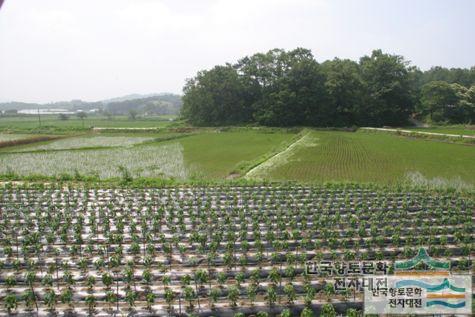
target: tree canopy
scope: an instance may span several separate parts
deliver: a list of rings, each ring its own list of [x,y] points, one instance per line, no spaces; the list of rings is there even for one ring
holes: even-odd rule
[[[188,80],[184,88],[182,115],[192,124],[214,126],[240,124],[258,124],[272,126],[296,126],[300,125],[325,127],[334,126],[361,126],[404,125],[411,116],[429,120],[449,122],[471,122],[474,118],[475,67],[468,69],[449,69],[436,67],[424,72],[412,66],[401,56],[384,53],[380,50],[374,50],[370,56],[364,56],[357,62],[346,59],[337,59],[318,63],[310,50],[301,48],[288,51],[277,49],[244,57],[233,64],[228,64],[199,72],[195,77]]]

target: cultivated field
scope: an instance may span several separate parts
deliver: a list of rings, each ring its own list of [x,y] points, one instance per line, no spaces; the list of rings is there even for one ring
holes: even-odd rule
[[[154,140],[153,136],[144,137],[134,136],[104,136],[100,135],[98,136],[89,136],[73,137],[47,142],[44,144],[32,145],[21,148],[19,151],[26,152],[52,150],[59,150],[78,149],[91,148],[114,147],[129,147],[135,144],[139,144],[148,141]]]
[[[31,135],[25,134],[12,134],[0,133],[0,143],[8,141],[14,141],[23,139],[31,137]]]
[[[115,314],[229,316],[244,314],[293,316],[333,316],[337,313],[355,317],[362,308],[362,293],[356,290],[338,291],[331,276],[306,274],[306,261],[375,261],[393,261],[414,257],[419,247],[425,247],[433,258],[452,261],[452,272],[465,272],[472,268],[475,170],[475,146],[468,144],[455,144],[436,139],[421,139],[385,133],[322,131],[310,129],[234,128],[203,128],[151,125],[125,119],[112,122],[109,130],[94,130],[71,125],[36,128],[31,122],[19,128],[18,134],[0,133],[0,216],[0,315],[31,313],[42,315],[69,313],[104,316]]]
[[[2,304],[0,314],[38,312],[43,315],[54,311],[104,315],[134,312],[162,315],[172,314],[233,315],[238,312],[280,312],[285,308],[284,316],[290,316],[290,310],[297,314],[306,307],[307,316],[311,316],[310,310],[325,312],[324,316],[334,316],[334,312],[354,314],[352,307],[361,308],[362,294],[358,292],[336,293],[329,277],[305,274],[305,264],[307,260],[356,261],[389,261],[412,258],[420,245],[428,249],[432,257],[453,260],[452,271],[469,270],[473,256],[473,200],[456,194],[401,190],[354,186],[289,186],[277,185],[246,187],[183,187],[152,189],[35,189],[7,188],[0,190],[0,296]]]
[[[247,169],[253,164],[257,164],[261,157],[278,150],[283,146],[291,142],[295,134],[278,131],[277,132],[259,131],[244,131],[205,133],[191,136],[177,141],[183,146],[184,152],[184,159],[188,169],[197,177],[208,179],[226,178]]]
[[[91,127],[111,127],[130,128],[134,127],[147,128],[165,127],[173,123],[170,119],[175,119],[176,116],[161,116],[153,117],[150,119],[141,119],[131,120],[125,116],[115,116],[111,118],[99,115],[90,115],[83,120],[82,120],[74,115],[70,115],[68,120],[60,120],[57,115],[41,115],[40,123],[37,116],[30,115],[28,116],[0,117],[0,130],[10,130],[19,131],[55,129],[60,130],[88,129]]]
[[[184,179],[188,176],[183,158],[183,148],[177,143],[156,145],[144,145],[131,148],[131,147],[103,149],[51,151],[42,151],[15,153],[5,153],[0,155],[0,174],[14,174],[20,176],[39,177],[44,176],[61,177],[65,179],[81,176],[90,176],[100,179],[118,178],[128,174],[133,177],[140,177],[173,178]]]
[[[11,179],[14,175],[38,178],[42,176],[62,178],[78,175],[97,177],[101,179],[121,177],[125,172],[133,178],[142,177],[212,180],[244,178],[252,180],[290,180],[304,182],[342,181],[347,182],[373,182],[383,184],[408,184],[447,188],[470,189],[475,185],[475,149],[473,145],[455,144],[433,140],[405,137],[387,133],[302,130],[300,132],[275,129],[233,129],[227,130],[205,129],[183,130],[163,129],[158,132],[135,132],[119,131],[115,133],[100,132],[62,135],[61,139],[37,143],[5,147],[0,150],[0,173]]]
[[[251,171],[248,175],[249,178],[266,178],[278,180],[321,181],[331,180],[365,182],[394,183],[406,181],[420,183],[421,185],[430,184],[451,185],[455,187],[471,186],[475,184],[475,148],[471,146],[416,139],[412,139],[381,133],[372,133],[358,132],[354,133],[330,131],[309,131],[298,141],[284,152]]]
[[[270,133],[259,131],[219,132],[202,131],[201,133],[136,133],[98,133],[73,137],[66,137],[59,140],[5,148],[0,153],[0,174],[17,174],[21,176],[53,176],[57,177],[69,175],[97,176],[101,179],[121,176],[119,169],[123,166],[132,177],[155,177],[184,179],[190,177],[205,179],[223,179],[246,168],[262,155],[278,149],[283,143],[290,142],[295,134],[283,132]]]

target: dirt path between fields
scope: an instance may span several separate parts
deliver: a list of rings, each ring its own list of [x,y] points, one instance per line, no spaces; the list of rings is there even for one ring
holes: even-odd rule
[[[161,128],[155,127],[93,127],[92,130],[95,131],[103,131],[112,130],[119,131],[136,130],[141,131],[154,130],[152,131],[158,130],[156,131],[161,130]]]
[[[431,132],[418,131],[410,130],[397,129],[383,128],[362,127],[361,129],[364,130],[382,131],[389,132],[397,132],[409,134],[416,134],[427,135],[442,136],[449,137],[462,138],[475,139],[475,136],[467,135],[450,134]]]
[[[282,151],[277,153],[266,160],[257,165],[248,171],[244,176],[244,178],[252,178],[258,175],[260,171],[277,165],[281,160],[285,161],[292,152],[294,148],[300,145],[305,143],[310,136],[309,136],[311,132],[308,132],[288,146]]]

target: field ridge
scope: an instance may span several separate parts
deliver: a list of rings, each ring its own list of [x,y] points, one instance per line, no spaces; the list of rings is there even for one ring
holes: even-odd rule
[[[264,169],[269,166],[272,166],[272,161],[278,160],[278,158],[282,157],[291,153],[293,149],[301,143],[303,143],[305,138],[310,135],[310,131],[308,131],[299,138],[293,142],[289,144],[286,148],[279,152],[278,152],[271,156],[266,160],[255,166],[247,172],[244,176],[244,178],[247,178],[252,177],[258,174],[261,169]]]
[[[446,137],[459,138],[471,139],[475,139],[475,136],[471,135],[442,133],[434,132],[421,131],[413,130],[398,129],[386,128],[366,127],[362,127],[361,130],[379,131],[388,132],[400,133],[409,134],[417,134],[421,135],[438,136]]]

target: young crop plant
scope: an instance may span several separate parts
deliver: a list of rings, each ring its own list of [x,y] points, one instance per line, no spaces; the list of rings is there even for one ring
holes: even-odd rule
[[[452,272],[465,272],[473,269],[473,198],[454,191],[407,190],[403,188],[362,186],[346,184],[304,186],[295,184],[234,186],[220,184],[211,186],[183,186],[155,188],[49,187],[36,188],[18,186],[2,187],[0,193],[0,315],[35,313],[47,313],[89,315],[133,314],[154,315],[204,314],[215,315],[249,312],[253,314],[274,314],[278,312],[307,315],[322,311],[331,316],[362,306],[362,292],[338,292],[330,275],[315,275],[306,271],[307,261],[390,261],[411,259],[422,246],[435,259],[452,261]]]

